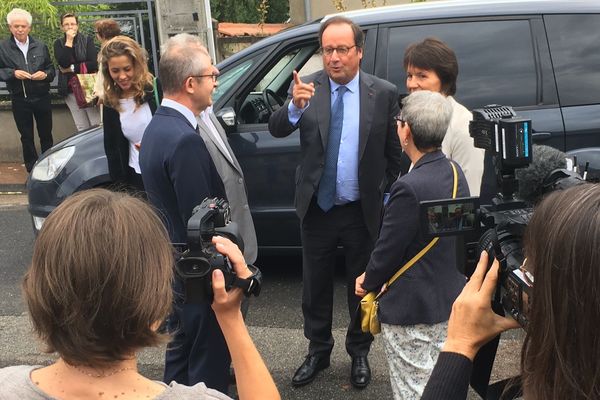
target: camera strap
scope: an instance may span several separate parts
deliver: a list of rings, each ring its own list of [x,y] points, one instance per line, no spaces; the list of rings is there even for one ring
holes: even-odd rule
[[[393,275],[388,281],[385,285],[386,289],[390,287],[393,282],[410,268],[418,261],[439,241],[439,237],[435,237],[417,254],[412,258]],[[457,195],[458,183],[458,172],[456,167],[452,161],[449,161],[453,171],[453,181],[452,198],[455,199]],[[385,291],[385,290],[379,293],[376,297],[377,300]]]

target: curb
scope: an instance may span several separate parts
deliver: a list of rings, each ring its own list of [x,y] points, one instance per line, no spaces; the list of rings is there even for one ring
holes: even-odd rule
[[[26,186],[25,184],[0,184],[0,195],[6,195],[25,194],[27,193]]]

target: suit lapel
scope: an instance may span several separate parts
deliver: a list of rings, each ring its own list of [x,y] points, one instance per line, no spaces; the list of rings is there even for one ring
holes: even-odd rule
[[[328,140],[331,109],[331,92],[329,79],[324,70],[315,80],[315,94],[311,101],[311,107],[315,108],[318,123],[319,131],[321,138],[323,149],[326,149]]]
[[[361,71],[359,76],[360,92],[360,106],[359,139],[359,160],[362,159],[370,131],[374,113],[375,99],[375,93],[373,87],[373,81],[370,76]]]
[[[216,129],[224,144],[226,148],[229,153],[230,157],[223,153],[222,148],[216,142],[215,144],[219,150],[222,152],[224,156],[233,166],[240,174],[242,174],[242,170],[236,158],[232,149],[229,144],[227,136],[220,123],[214,113],[210,113],[209,116],[210,119]],[[215,142],[213,135],[209,135],[211,139]]]

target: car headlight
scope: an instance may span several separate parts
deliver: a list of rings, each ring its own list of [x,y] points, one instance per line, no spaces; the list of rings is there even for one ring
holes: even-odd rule
[[[48,155],[37,163],[34,168],[31,175],[33,179],[41,181],[48,181],[54,179],[60,172],[73,155],[75,151],[75,146],[69,146]]]

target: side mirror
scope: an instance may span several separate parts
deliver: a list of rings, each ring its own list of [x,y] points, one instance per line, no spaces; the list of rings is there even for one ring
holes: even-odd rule
[[[224,107],[215,114],[220,123],[223,127],[226,133],[229,134],[235,132],[237,127],[237,119],[235,111],[232,107]]]

